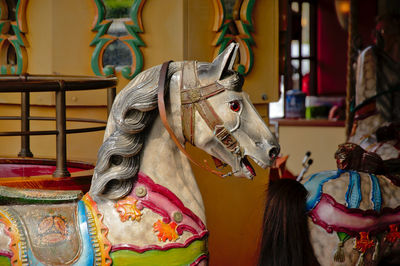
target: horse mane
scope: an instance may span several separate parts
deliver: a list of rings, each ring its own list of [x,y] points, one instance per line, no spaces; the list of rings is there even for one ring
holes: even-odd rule
[[[306,200],[308,193],[304,186],[295,180],[287,179],[280,179],[270,183],[267,193],[267,198],[265,208],[262,237],[260,250],[259,263],[260,266],[314,266],[319,264],[314,254],[310,240],[306,210]]]
[[[136,176],[139,170],[141,151],[144,145],[146,130],[152,125],[157,113],[157,90],[161,67],[161,64],[139,73],[118,95],[115,100],[110,113],[104,137],[103,143],[98,152],[96,165],[89,193],[93,196],[111,199],[118,199],[123,197],[131,191],[133,184],[133,180]],[[168,77],[168,81],[172,75],[181,69],[181,63],[178,62],[169,64]]]

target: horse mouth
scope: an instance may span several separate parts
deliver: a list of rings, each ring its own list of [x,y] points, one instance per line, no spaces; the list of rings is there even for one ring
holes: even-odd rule
[[[249,156],[255,163],[261,167],[261,168],[266,169],[270,166],[270,164],[263,162],[259,160],[252,156]]]
[[[244,174],[246,178],[251,179],[256,176],[256,174],[255,170],[251,164],[248,159],[248,156],[244,156],[240,161],[240,165],[242,169],[242,173]]]
[[[270,165],[267,163],[261,161],[252,156],[246,155],[245,156],[241,158],[239,162],[240,164],[241,170],[241,174],[243,174],[246,178],[251,179],[252,179],[256,176],[256,172],[254,168],[250,162],[249,159],[250,158],[258,165],[262,168],[265,169],[269,167]]]
[[[216,156],[212,156],[214,157],[214,162],[217,162],[215,167],[221,166],[223,167],[227,165],[231,166],[232,172],[229,173],[224,176],[228,176],[233,175],[237,177],[244,177],[251,180],[256,176],[256,172],[254,168],[250,162],[249,159],[253,160],[259,166],[264,169],[268,168],[270,165],[270,163],[266,163],[261,161],[250,155],[245,155],[234,158],[237,159],[232,163],[227,163],[225,162],[230,160],[226,160],[222,161],[220,158],[223,156],[218,156],[218,152],[215,152]]]

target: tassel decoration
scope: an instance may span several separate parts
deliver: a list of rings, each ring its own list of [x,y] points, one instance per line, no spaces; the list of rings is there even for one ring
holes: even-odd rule
[[[343,232],[337,232],[337,235],[339,239],[339,242],[336,250],[334,254],[334,261],[337,262],[344,262],[345,260],[344,248],[344,244],[349,238],[350,240],[350,235],[347,234]]]
[[[343,248],[344,246],[344,241],[340,241],[342,242],[339,242],[335,253],[334,254],[334,261],[337,262],[341,262],[341,263],[345,261],[345,256]]]

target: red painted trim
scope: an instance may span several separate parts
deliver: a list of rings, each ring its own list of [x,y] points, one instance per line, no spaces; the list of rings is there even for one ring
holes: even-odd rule
[[[200,240],[204,238],[207,238],[208,234],[208,231],[203,231],[201,234],[193,236],[189,238],[184,242],[186,243],[170,243],[163,246],[153,245],[149,245],[142,247],[136,246],[138,245],[126,244],[117,244],[112,246],[111,251],[112,252],[118,251],[121,250],[128,250],[140,253],[143,253],[150,250],[156,250],[165,251],[174,248],[184,248],[188,247],[191,243],[197,240]]]
[[[197,265],[204,260],[208,260],[208,256],[204,254],[202,255],[198,258],[197,257],[196,261],[191,264],[190,265],[190,266],[194,266]]]
[[[11,259],[13,255],[14,254],[10,251],[4,250],[0,250],[0,256],[7,257]]]
[[[390,208],[385,208],[379,213],[373,210],[349,209],[343,205],[335,201],[334,198],[327,194],[323,193],[319,202],[313,210],[309,212],[309,215],[312,219],[314,223],[325,229],[328,233],[332,233],[333,231],[340,232],[344,232],[355,237],[360,232],[369,232],[373,234],[388,229],[388,226],[392,224],[400,224],[400,206],[394,209]]]
[[[165,187],[157,184],[152,180],[146,174],[139,172],[137,181],[135,187],[141,184],[145,184],[148,191],[154,192],[163,196],[167,198],[169,202],[178,207],[183,213],[189,217],[199,226],[201,230],[207,230],[201,219],[194,214],[191,210],[184,206],[182,202],[175,194]],[[151,199],[147,196],[143,198],[137,197],[133,189],[131,193],[131,196],[137,199],[139,203],[145,204],[149,206],[155,206],[155,203],[151,202]],[[167,213],[163,210],[161,212],[159,207],[155,207],[154,210],[165,218],[169,216],[163,216]],[[167,220],[168,222],[171,220]]]
[[[151,202],[143,201],[139,201],[137,205],[139,209],[143,209],[143,207],[146,207],[157,213],[163,217],[163,222],[168,224],[169,222],[170,224],[171,220],[167,212],[161,208],[157,205]]]
[[[204,239],[209,235],[205,225],[198,216],[194,214],[191,210],[184,206],[183,202],[172,192],[165,187],[155,183],[152,179],[142,172],[138,172],[138,178],[129,196],[135,198],[137,201],[137,208],[142,209],[145,207],[162,216],[165,223],[169,223],[173,220],[172,216],[175,211],[180,211],[183,216],[181,222],[177,222],[176,232],[181,236],[185,230],[186,231],[194,234],[183,243],[170,243],[163,245],[154,245],[138,246],[130,244],[121,244],[113,245],[111,251],[124,250],[129,250],[141,253],[150,250],[168,250],[174,248],[185,248],[194,241]],[[135,192],[136,187],[145,187],[147,192],[145,196],[141,197],[138,197]]]
[[[183,234],[184,231],[188,231],[192,233],[193,234],[198,234],[198,233],[195,229],[190,226],[183,224],[181,224],[176,227],[176,230],[179,235]]]

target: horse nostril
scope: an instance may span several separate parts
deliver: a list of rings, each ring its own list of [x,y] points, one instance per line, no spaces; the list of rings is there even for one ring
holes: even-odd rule
[[[278,147],[273,147],[269,150],[269,154],[270,158],[274,159],[279,155],[279,151],[280,152]]]

